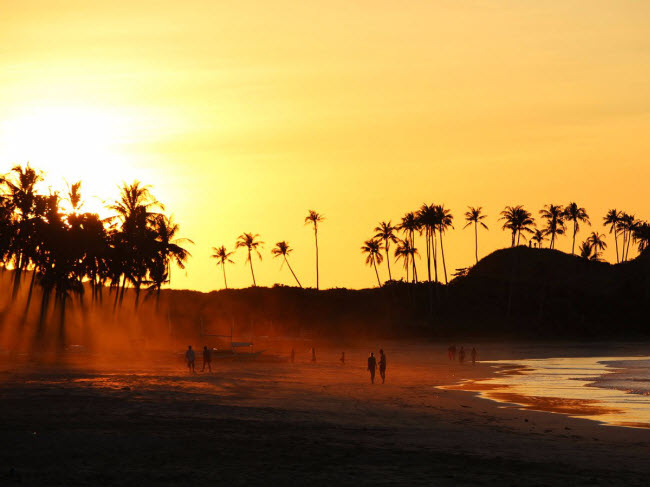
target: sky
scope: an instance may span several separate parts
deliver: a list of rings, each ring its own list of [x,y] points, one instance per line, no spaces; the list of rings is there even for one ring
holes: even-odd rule
[[[444,204],[453,213],[455,229],[444,236],[449,271],[474,263],[473,231],[463,228],[466,206],[483,206],[489,229],[478,234],[481,257],[511,242],[497,218],[504,206],[522,204],[536,215],[542,205],[577,202],[588,210],[594,225],[577,234],[580,242],[593,230],[603,232],[602,215],[613,206],[650,220],[647,190],[650,173],[650,1],[433,0],[427,1],[144,1],[99,2],[0,0],[0,173],[25,162],[46,172],[48,184],[55,190],[81,178],[88,210],[102,211],[102,202],[115,198],[121,181],[143,180],[181,226],[182,235],[193,240],[188,268],[172,272],[172,287],[207,291],[224,287],[221,272],[210,257],[213,245],[233,248],[238,234],[256,232],[265,243],[262,261],[253,261],[258,285],[293,284],[293,276],[269,252],[277,241],[286,239],[295,250],[289,257],[296,273],[305,286],[315,286],[314,232],[303,221],[310,208],[326,216],[319,229],[321,288],[376,286],[375,272],[365,265],[360,248],[380,220],[396,221],[423,203]],[[253,283],[241,249],[227,270],[230,287],[246,287]],[[561,237],[556,248],[570,252],[571,238]],[[612,237],[607,234],[607,259],[614,259]],[[388,274],[382,263],[379,272],[383,280]],[[391,266],[399,277],[400,265]]]

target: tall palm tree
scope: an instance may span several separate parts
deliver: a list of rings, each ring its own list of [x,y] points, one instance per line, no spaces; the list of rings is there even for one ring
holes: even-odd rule
[[[533,236],[532,235],[531,240],[537,242],[537,247],[542,249],[543,243],[546,239],[547,241],[545,230],[535,229]]]
[[[467,223],[464,228],[466,228],[471,225],[474,225],[475,233],[475,253],[476,263],[478,263],[478,226],[481,225],[484,229],[488,229],[487,225],[481,220],[485,219],[488,216],[482,213],[482,207],[468,207],[468,210],[465,214],[465,219]]]
[[[274,257],[283,256],[283,263],[286,263],[294,278],[300,287],[302,288],[301,284],[293,270],[289,262],[287,257],[293,250],[286,241],[281,241],[276,243],[276,245],[271,251]]]
[[[305,225],[312,224],[314,229],[315,242],[316,254],[316,285],[317,291],[319,288],[319,261],[318,238],[318,223],[324,221],[325,217],[313,210],[309,210],[308,214],[305,218]]]
[[[377,268],[377,264],[381,264],[383,257],[381,252],[382,248],[382,241],[376,238],[372,238],[364,242],[364,244],[361,248],[362,253],[368,254],[367,255],[365,263],[374,267],[376,274],[378,284],[381,288],[381,282],[379,277]]]
[[[617,263],[621,262],[619,256],[618,235],[619,232],[618,227],[622,214],[621,212],[615,209],[610,209],[607,213],[603,219],[603,225],[611,227],[609,233],[614,233],[616,252]]]
[[[225,268],[227,263],[235,263],[230,257],[235,253],[232,251],[227,251],[226,247],[222,245],[223,246],[217,247],[212,247],[213,253],[211,257],[217,260],[217,266],[222,266],[223,276],[225,289],[228,289],[226,276],[226,272]]]
[[[531,213],[524,209],[522,205],[518,205],[516,206],[507,206],[501,213],[499,220],[503,220],[504,222],[502,229],[511,231],[511,247],[518,246],[522,232],[533,233],[534,217],[533,219]]]
[[[440,248],[445,278],[445,284],[448,284],[448,280],[446,268],[444,249],[443,242],[443,234],[450,228],[454,228],[452,223],[453,221],[453,216],[450,211],[443,206],[445,205],[435,205],[435,209],[436,221],[438,232],[440,240]]]
[[[263,246],[264,242],[258,240],[260,234],[244,233],[238,237],[236,244],[236,248],[247,248],[247,257],[246,262],[249,263],[253,281],[253,286],[256,287],[256,282],[253,268],[251,255],[253,252],[256,253],[260,261],[263,259],[259,250]]]
[[[591,225],[588,214],[584,208],[578,206],[576,202],[572,202],[564,208],[564,218],[568,221],[573,222],[573,230],[572,251],[572,255],[574,255],[575,245],[575,241],[576,235],[579,230],[579,222],[582,222]]]
[[[397,243],[398,239],[394,232],[398,229],[394,226],[390,220],[388,222],[384,221],[380,222],[378,226],[373,230],[376,232],[375,237],[381,239],[383,242],[386,255],[386,260],[388,268],[389,280],[392,280],[390,265],[389,251],[391,243]]]
[[[428,281],[431,282],[431,263],[432,257],[434,262],[434,277],[437,282],[437,242],[436,238],[437,232],[437,216],[435,207],[432,203],[431,205],[423,204],[416,215],[419,223],[420,229],[424,229],[426,251],[427,265]]]
[[[607,246],[606,242],[604,240],[604,235],[600,234],[596,232],[592,232],[590,236],[588,237],[586,241],[590,246],[593,252],[593,256],[591,258],[594,260],[599,260],[600,252],[605,250]]]
[[[411,266],[410,263],[418,253],[417,249],[411,246],[410,242],[406,239],[402,240],[400,239],[394,252],[395,260],[397,261],[401,259],[404,263],[404,268],[406,272],[406,282],[409,282],[409,270]]]
[[[623,212],[617,225],[618,230],[622,233],[623,238],[622,247],[622,256],[621,261],[628,261],[630,244],[635,239],[634,231],[639,223],[635,216]]]

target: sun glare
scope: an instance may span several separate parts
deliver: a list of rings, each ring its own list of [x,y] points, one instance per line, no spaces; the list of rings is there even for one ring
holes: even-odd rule
[[[46,174],[45,184],[53,191],[66,192],[69,184],[81,180],[85,210],[105,214],[103,200],[115,198],[116,186],[130,173],[126,156],[119,150],[127,138],[128,120],[124,117],[107,110],[87,107],[48,106],[26,110],[0,123],[0,161],[8,165],[29,163],[33,167],[43,170]],[[3,171],[10,169],[3,166]]]

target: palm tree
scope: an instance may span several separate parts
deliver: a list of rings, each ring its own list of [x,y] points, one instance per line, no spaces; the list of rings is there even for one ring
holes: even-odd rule
[[[397,243],[398,239],[394,232],[398,229],[393,226],[390,220],[387,222],[383,221],[373,230],[376,232],[375,237],[383,240],[385,253],[386,253],[386,260],[388,268],[389,280],[392,280],[390,265],[389,251],[390,243]]]
[[[623,212],[617,225],[617,229],[621,232],[623,236],[621,261],[625,262],[628,258],[629,254],[629,248],[632,241],[635,237],[634,232],[639,223],[635,216]]]
[[[417,218],[419,223],[420,228],[424,228],[425,232],[425,239],[428,277],[428,281],[431,282],[431,262],[432,256],[434,263],[434,277],[437,282],[437,245],[436,234],[437,230],[436,221],[437,223],[435,206],[432,203],[431,205],[423,204],[417,214]]]
[[[564,208],[564,217],[568,221],[572,221],[573,223],[572,255],[574,255],[575,241],[576,235],[579,229],[579,222],[582,222],[591,225],[588,214],[584,208],[578,206],[576,202],[572,202]]]
[[[283,256],[283,262],[287,264],[288,267],[299,286],[299,287],[303,288],[301,284],[293,270],[287,258],[288,254],[290,254],[293,250],[286,241],[281,241],[276,243],[276,245],[271,252],[275,258],[276,257]]]
[[[644,221],[639,223],[636,227],[634,232],[636,241],[638,242],[638,250],[639,254],[645,252],[650,246],[650,224]]]
[[[411,261],[418,253],[417,249],[411,246],[410,242],[406,239],[402,240],[400,239],[394,252],[395,260],[397,261],[401,259],[404,261],[404,268],[406,271],[406,282],[409,282],[409,270]]]
[[[499,220],[505,220],[502,229],[511,231],[511,247],[518,246],[522,232],[533,233],[534,220],[531,214],[520,205],[516,206],[507,206],[501,213]]]
[[[259,249],[263,246],[264,242],[258,240],[260,234],[244,233],[238,237],[236,244],[236,248],[247,248],[247,257],[246,261],[250,266],[253,282],[253,287],[256,287],[256,281],[255,279],[251,256],[252,252],[256,253],[260,261],[263,260]]]
[[[488,216],[482,213],[482,207],[468,207],[468,210],[465,214],[465,219],[467,223],[464,228],[466,228],[471,225],[474,225],[475,233],[475,251],[476,263],[478,263],[478,232],[477,234],[478,225],[481,225],[484,229],[488,229],[487,225],[482,221]]]
[[[592,248],[589,242],[585,241],[580,245],[579,250],[580,257],[589,260],[591,256],[592,250]]]
[[[450,212],[450,210],[444,208],[444,205],[435,205],[435,210],[436,220],[438,231],[440,238],[440,247],[445,277],[445,284],[448,284],[443,242],[443,234],[450,228],[454,228],[452,223],[453,221],[453,216]]]
[[[223,246],[217,247],[212,247],[213,253],[211,257],[217,260],[217,266],[222,266],[224,282],[225,289],[228,289],[226,276],[226,272],[225,268],[227,263],[235,263],[230,257],[235,253],[232,251],[227,251],[226,247],[222,245]]]
[[[547,241],[545,230],[535,229],[533,236],[532,235],[531,240],[537,242],[537,246],[538,248],[542,248],[543,243],[546,239]]]
[[[414,248],[415,244],[415,232],[419,232],[421,228],[420,222],[417,216],[414,212],[408,212],[402,219],[399,229],[405,234],[405,240],[409,241],[410,248]],[[412,277],[413,282],[417,282],[417,270],[414,259],[411,261]],[[406,258],[411,258],[410,253]]]
[[[316,277],[317,291],[319,288],[319,263],[318,240],[318,223],[324,221],[325,217],[313,210],[309,210],[308,214],[305,218],[305,225],[313,224],[315,240],[316,256]]]
[[[592,232],[590,236],[588,237],[586,241],[592,249],[593,253],[592,260],[599,260],[600,252],[605,250],[607,246],[606,242],[604,240],[604,235],[600,234],[596,232]]]
[[[381,264],[383,257],[381,253],[382,247],[382,241],[376,238],[372,238],[364,242],[364,244],[361,248],[361,251],[367,255],[365,263],[368,265],[372,265],[375,270],[378,284],[381,288],[381,282],[379,277],[377,268],[377,264]]]
[[[561,235],[565,233],[564,213],[564,209],[559,205],[548,204],[539,212],[542,218],[547,220],[546,233],[551,236],[549,248],[554,249],[556,235]]]
[[[603,226],[610,226],[610,235],[613,231],[615,240],[616,252],[617,263],[621,262],[620,261],[619,256],[619,249],[617,235],[618,237],[618,225],[622,216],[621,212],[615,209],[610,209],[607,213],[603,219]]]

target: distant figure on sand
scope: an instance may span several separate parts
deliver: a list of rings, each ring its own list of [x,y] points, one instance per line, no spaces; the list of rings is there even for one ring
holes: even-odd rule
[[[462,364],[464,362],[465,358],[465,351],[463,347],[463,346],[460,347],[459,356],[459,362]]]
[[[477,359],[477,355],[478,355],[477,351],[474,346],[471,351],[471,354],[472,364],[475,365]]]
[[[295,361],[295,352],[293,348],[292,347],[290,357],[291,363],[294,363]]]
[[[185,355],[188,367],[190,373],[195,373],[195,353],[192,349],[192,345],[189,345]]]
[[[456,346],[454,343],[450,348],[450,360],[456,360]]]
[[[344,365],[345,363],[345,352],[341,352],[340,362]]]
[[[202,371],[203,372],[205,370],[206,364],[210,373],[211,371],[211,350],[206,346],[204,346],[203,353],[203,360],[201,372]]]
[[[374,353],[371,352],[369,357],[368,360],[368,370],[370,374],[371,383],[374,384],[374,380],[377,366],[376,359],[374,356]]]
[[[384,353],[383,349],[380,349],[380,354],[379,367],[380,375],[382,379],[382,384],[385,383],[386,363],[386,357]]]
[[[312,357],[311,360],[312,362],[316,362],[316,357],[315,348],[313,348],[311,349],[312,353]]]

